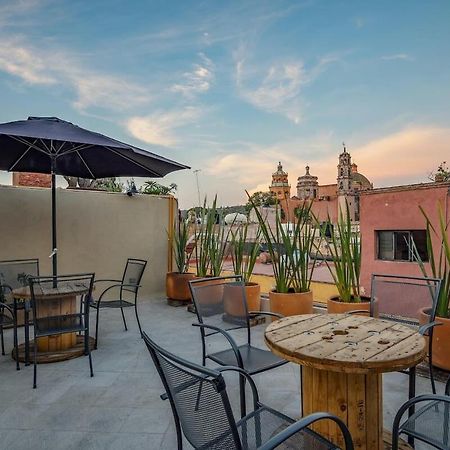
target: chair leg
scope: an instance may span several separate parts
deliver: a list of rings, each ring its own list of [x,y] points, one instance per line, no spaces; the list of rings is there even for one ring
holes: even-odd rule
[[[95,340],[94,349],[97,349],[98,345],[98,338],[99,320],[99,313],[100,309],[99,305],[97,305],[96,320],[95,336]]]
[[[37,381],[37,340],[35,336],[33,348],[34,348],[34,356],[33,360],[34,364],[33,383],[33,388],[35,389],[37,385],[36,383]]]
[[[429,357],[429,371],[431,383],[432,389],[433,394],[436,394],[436,387],[434,375],[434,369],[432,363],[432,356],[430,352]]]
[[[139,330],[141,338],[142,338],[142,330],[137,309],[137,302],[136,300],[134,305],[135,313],[135,314]]]
[[[25,338],[25,366],[29,366],[30,364],[30,349],[29,328],[29,310],[27,305],[24,311],[24,318],[25,322],[24,326]]]
[[[242,419],[246,414],[246,402],[245,393],[246,379],[241,375],[239,375],[239,381],[240,397],[241,417]]]
[[[94,376],[92,360],[91,352],[89,342],[89,332],[90,331],[86,330],[84,336],[84,340],[85,354],[87,354],[89,359],[90,372],[90,376],[93,377]]]
[[[413,398],[415,396],[416,392],[416,367],[411,367],[409,370],[409,399]],[[408,436],[408,443],[413,449],[414,447],[414,437],[409,435]],[[415,410],[415,406],[413,405],[409,408],[408,413],[408,417],[410,417],[414,414]]]
[[[125,329],[125,331],[129,331],[128,330],[125,317],[122,305],[121,308],[120,306],[123,321]]]
[[[1,347],[2,355],[5,355],[4,339],[3,326],[3,325],[0,325],[0,333],[1,343]]]
[[[20,370],[19,357],[18,334],[17,336],[17,316],[14,316],[13,321],[14,319],[13,331],[14,347],[16,363],[16,370]]]

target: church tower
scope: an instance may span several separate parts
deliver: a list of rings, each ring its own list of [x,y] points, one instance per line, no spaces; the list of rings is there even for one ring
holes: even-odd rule
[[[285,198],[290,199],[290,186],[288,180],[288,173],[284,172],[282,166],[281,162],[278,163],[277,171],[272,174],[272,181],[271,186],[269,186],[270,191],[274,194],[278,201],[284,200]]]
[[[346,216],[346,208],[348,207],[350,214],[350,220],[355,221],[357,217],[356,210],[357,205],[356,204],[355,192],[353,188],[352,175],[352,167],[351,156],[346,149],[345,143],[343,143],[343,151],[339,156],[339,163],[337,167],[338,171],[337,178],[337,182],[338,206],[344,217]]]
[[[302,200],[312,200],[317,198],[318,194],[318,177],[310,174],[310,167],[306,165],[306,171],[304,176],[298,177],[297,190],[297,197]]]

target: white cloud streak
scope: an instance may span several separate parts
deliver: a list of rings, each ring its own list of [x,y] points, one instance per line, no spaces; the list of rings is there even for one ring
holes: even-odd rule
[[[381,56],[381,59],[387,61],[399,60],[408,61],[413,61],[413,59],[410,55],[403,53],[399,53],[397,54],[387,55]]]

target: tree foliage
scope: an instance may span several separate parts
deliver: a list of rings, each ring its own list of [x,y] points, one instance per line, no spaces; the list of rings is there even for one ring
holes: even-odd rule
[[[445,182],[450,181],[450,168],[446,165],[446,161],[443,161],[438,167],[436,171],[431,173],[429,177],[430,180],[434,181]]]
[[[254,206],[261,207],[268,207],[276,204],[277,200],[275,194],[269,191],[270,192],[257,191],[250,196],[245,206],[247,211],[250,211]]]
[[[174,194],[177,189],[177,185],[174,183],[172,183],[168,186],[163,185],[158,183],[154,181],[146,181],[142,187],[140,192],[144,194],[155,195],[165,195]]]

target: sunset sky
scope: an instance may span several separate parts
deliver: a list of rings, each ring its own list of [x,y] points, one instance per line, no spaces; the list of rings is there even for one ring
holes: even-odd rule
[[[19,120],[31,115],[55,116],[155,152],[198,169],[201,196],[218,194],[220,204],[229,205],[246,202],[244,190],[266,190],[279,159],[289,174],[292,187],[308,163],[321,184],[336,182],[337,157],[344,142],[361,171],[378,187],[422,181],[443,161],[450,161],[450,1],[408,0],[367,2],[344,0],[302,1],[260,0],[250,1],[50,0],[0,0],[0,122]],[[198,203],[194,171],[183,171],[164,177],[163,183],[177,182],[180,206],[186,208]],[[1,172],[0,182],[9,183],[12,175]]]

